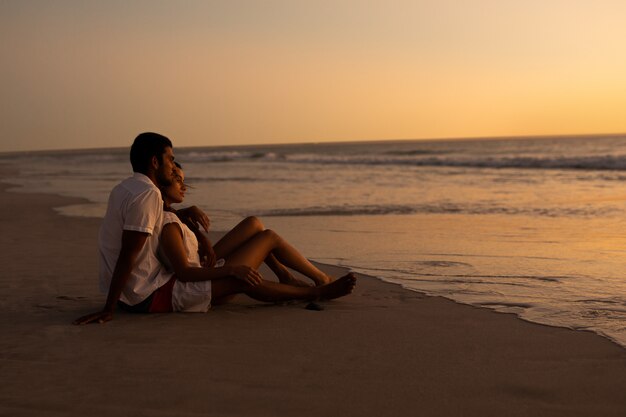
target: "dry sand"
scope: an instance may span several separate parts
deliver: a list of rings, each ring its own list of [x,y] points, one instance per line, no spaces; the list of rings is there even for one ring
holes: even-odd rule
[[[626,350],[596,335],[527,323],[515,317],[423,295],[361,275],[356,291],[348,297],[324,303],[325,311],[309,311],[300,303],[278,306],[241,300],[205,314],[133,315],[119,312],[113,321],[103,325],[71,326],[76,317],[101,308],[105,298],[97,290],[96,238],[100,220],[60,217],[51,208],[73,201],[55,196],[4,192],[7,187],[1,184],[0,249],[3,270],[0,276],[2,313],[0,416],[458,416],[626,416]]]

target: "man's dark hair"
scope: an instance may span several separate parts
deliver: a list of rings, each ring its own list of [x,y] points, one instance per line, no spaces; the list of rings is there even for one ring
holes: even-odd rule
[[[134,172],[146,174],[149,169],[153,155],[157,157],[160,163],[164,163],[162,159],[166,147],[173,147],[171,142],[166,136],[151,132],[145,132],[138,135],[135,139],[131,147],[130,154],[130,160]]]

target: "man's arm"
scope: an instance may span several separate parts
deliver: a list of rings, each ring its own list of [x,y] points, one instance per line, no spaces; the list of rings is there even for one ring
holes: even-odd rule
[[[196,206],[191,206],[186,208],[176,210],[175,213],[179,218],[184,223],[193,230],[202,227],[208,233],[210,226],[210,220],[208,216],[200,209]]]
[[[124,287],[129,278],[138,256],[146,242],[149,234],[141,232],[124,230],[122,236],[122,246],[120,252],[112,277],[107,299],[104,307],[102,311],[84,316],[74,321],[73,324],[103,323],[109,321],[113,318],[113,311]]]

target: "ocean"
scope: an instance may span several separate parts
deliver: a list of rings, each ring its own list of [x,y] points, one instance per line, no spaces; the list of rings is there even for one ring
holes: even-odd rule
[[[431,295],[514,314],[528,321],[598,333],[626,347],[626,136],[601,136],[431,141],[402,141],[182,148],[174,148],[176,159],[183,165],[190,187],[184,205],[197,205],[210,215],[213,230],[227,230],[248,215],[256,215],[313,260],[343,266]],[[88,199],[87,203],[56,208],[61,215],[102,217],[108,194],[115,184],[131,174],[127,148],[0,154],[0,163],[9,174],[3,181],[14,184],[13,192],[46,192]]]

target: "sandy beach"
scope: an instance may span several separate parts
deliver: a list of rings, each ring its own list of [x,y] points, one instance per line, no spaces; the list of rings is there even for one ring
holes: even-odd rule
[[[73,326],[71,320],[101,307],[105,298],[97,289],[96,239],[99,219],[63,217],[51,208],[79,201],[51,195],[6,192],[7,185],[0,185],[2,203],[0,255],[4,269],[0,276],[3,336],[0,344],[2,383],[0,390],[0,416],[321,416],[502,416],[623,416],[626,412],[626,350],[595,334],[533,324],[509,315],[455,303],[442,298],[429,297],[361,275],[354,294],[325,304],[323,312],[306,310],[303,303],[263,305],[241,297],[235,303],[204,314],[135,315],[118,312],[113,322],[102,325]]]

